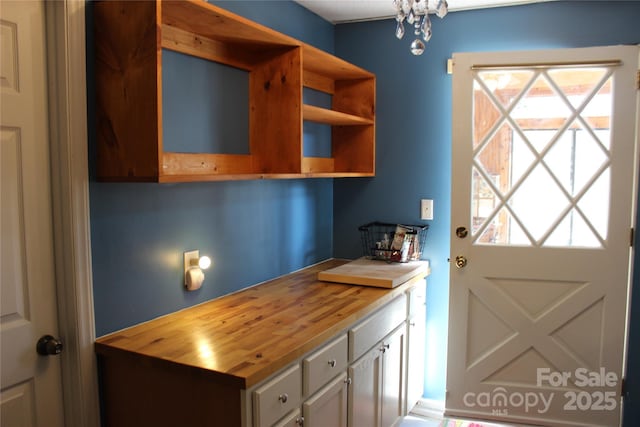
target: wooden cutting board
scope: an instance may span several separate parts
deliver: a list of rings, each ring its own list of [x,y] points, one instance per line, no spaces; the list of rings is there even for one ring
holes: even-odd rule
[[[318,273],[318,280],[350,284],[387,288],[393,288],[420,274],[428,275],[430,270],[428,261],[413,261],[406,263],[387,263],[386,261],[372,260],[365,258],[359,258],[359,259],[343,265],[323,271]]]

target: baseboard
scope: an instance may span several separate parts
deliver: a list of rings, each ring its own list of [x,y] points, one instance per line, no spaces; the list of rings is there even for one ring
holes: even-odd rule
[[[445,404],[444,400],[439,400],[422,398],[416,404],[411,411],[411,413],[422,417],[435,419],[442,420],[445,408]]]

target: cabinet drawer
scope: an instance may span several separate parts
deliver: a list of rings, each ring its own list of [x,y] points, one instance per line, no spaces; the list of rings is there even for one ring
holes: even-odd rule
[[[309,396],[332,378],[347,367],[348,361],[348,344],[347,335],[342,335],[341,337],[317,351],[303,360],[304,395]]]
[[[409,312],[409,317],[425,309],[426,301],[426,279],[419,282],[412,288],[407,291],[409,298],[409,306],[408,304]]]
[[[299,365],[294,365],[285,371],[255,390],[253,394],[254,427],[266,427],[270,426],[289,412],[300,405],[301,399],[301,370]]]
[[[370,317],[355,327],[349,330],[349,357],[350,361],[354,361],[360,357],[379,341],[394,330],[398,325],[406,319],[406,313],[407,307],[405,295],[400,295]]]

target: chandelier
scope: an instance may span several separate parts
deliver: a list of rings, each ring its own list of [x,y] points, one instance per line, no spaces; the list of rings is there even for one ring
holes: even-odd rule
[[[406,21],[409,25],[413,25],[416,38],[410,45],[411,54],[420,55],[425,51],[425,42],[428,42],[432,35],[431,21],[429,17],[430,12],[434,14],[440,18],[444,18],[448,12],[448,5],[446,0],[431,0],[435,5],[435,9],[430,9],[429,0],[392,0],[396,10],[396,19],[397,23],[396,32],[396,37],[401,40],[405,34],[404,22]]]

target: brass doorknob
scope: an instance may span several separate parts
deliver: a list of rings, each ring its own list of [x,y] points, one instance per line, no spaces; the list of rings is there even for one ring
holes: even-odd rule
[[[466,266],[467,264],[467,258],[461,255],[457,255],[455,259],[455,264],[457,268],[462,268]]]

